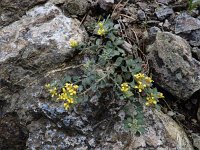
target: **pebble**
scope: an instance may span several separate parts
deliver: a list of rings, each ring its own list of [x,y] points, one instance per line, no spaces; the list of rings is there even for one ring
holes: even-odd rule
[[[176,34],[183,33],[189,33],[193,30],[195,30],[200,29],[200,20],[191,16],[186,13],[183,13],[181,14],[176,18],[175,31]]]
[[[138,15],[138,19],[141,21],[144,21],[146,18],[145,12],[141,10],[138,10],[137,15]]]
[[[162,6],[164,7],[159,8],[155,13],[158,19],[162,21],[162,20],[166,19],[166,18],[174,13],[173,9],[169,7],[166,6]]]

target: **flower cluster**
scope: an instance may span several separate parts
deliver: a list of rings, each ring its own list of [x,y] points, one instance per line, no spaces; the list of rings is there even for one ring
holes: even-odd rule
[[[163,93],[159,92],[155,93],[157,94],[151,93],[149,94],[146,99],[147,100],[146,105],[147,106],[152,105],[156,105],[158,101],[159,98],[164,98]]]
[[[141,92],[146,88],[151,86],[151,84],[153,81],[150,77],[143,75],[145,74],[139,73],[135,75],[134,74],[134,78],[138,85],[137,85],[134,87],[140,91],[138,92]]]
[[[78,46],[78,42],[76,40],[72,39],[70,39],[69,42],[70,47],[72,48],[76,48]]]
[[[106,30],[104,26],[104,23],[103,22],[99,22],[98,24],[98,28],[97,33],[98,35],[103,36],[106,34]]]
[[[63,88],[62,86],[61,92],[58,93],[58,91],[56,87],[51,87],[51,85],[50,84],[46,84],[45,86],[48,90],[52,97],[53,97],[57,96],[57,100],[61,100],[64,101],[64,107],[67,111],[69,109],[70,105],[74,104],[75,102],[76,104],[76,98],[78,97],[76,97],[78,86],[79,85],[75,85],[68,83],[67,82]]]
[[[127,82],[125,82],[121,84],[121,91],[123,92],[127,92],[130,88],[130,87]]]

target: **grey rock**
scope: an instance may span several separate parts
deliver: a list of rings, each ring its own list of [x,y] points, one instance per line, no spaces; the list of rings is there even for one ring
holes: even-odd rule
[[[170,26],[171,25],[167,19],[166,19],[163,25],[163,27],[167,28],[168,30]]]
[[[159,33],[161,31],[160,28],[153,26],[155,27],[152,27],[150,28],[148,33],[149,39],[155,38],[158,31]]]
[[[166,4],[166,5],[173,0],[158,0],[157,2],[159,3]]]
[[[28,9],[29,9],[35,6],[36,5],[43,3],[44,3],[48,0],[36,0],[32,1],[26,0],[1,0],[0,3],[0,28],[9,24],[12,22],[13,22],[20,19],[20,17],[24,15]]]
[[[193,58],[191,52],[191,48],[186,40],[185,40],[180,37],[168,32],[158,32],[154,43],[148,47],[147,51],[149,52],[148,57],[150,61],[150,63],[155,70],[153,73],[153,79],[161,86],[175,96],[181,99],[188,99],[192,94],[200,89],[200,75],[199,71],[200,67],[200,62]]]
[[[175,32],[176,34],[183,33],[189,33],[194,30],[200,29],[200,20],[191,16],[186,13],[184,13],[180,14],[178,17],[177,15],[175,27]]]
[[[60,9],[51,4],[46,4],[45,6],[41,6],[34,8],[26,13],[21,20],[17,21],[10,25],[0,30],[0,45],[1,43],[0,52],[0,62],[6,61],[7,59],[16,57],[20,54],[23,59],[28,59],[37,55],[41,55],[41,57],[36,59],[31,62],[33,66],[34,63],[39,65],[45,64],[45,57],[49,57],[48,61],[46,58],[46,63],[49,63],[50,61],[57,62],[56,57],[61,57],[63,60],[66,55],[71,53],[72,51],[69,46],[68,42],[70,38],[74,38],[75,40],[80,41],[84,38],[81,34],[83,34],[82,30],[78,28],[79,22],[70,18],[65,17],[62,13]],[[53,49],[48,51],[53,51],[53,55],[49,53],[44,54],[46,47],[52,47],[51,49]],[[52,46],[55,46],[55,50],[53,47]]]
[[[155,13],[157,17],[157,18],[162,21],[162,20],[166,19],[166,18],[174,13],[173,9],[169,7],[165,6],[161,6],[163,7],[158,8],[158,11],[157,9]]]
[[[64,5],[64,9],[69,13],[72,15],[84,15],[87,11],[89,9],[90,5],[88,0],[80,0],[82,1],[78,0],[66,0]]]
[[[200,104],[197,112],[197,118],[200,123]]]
[[[190,45],[195,46],[200,46],[200,29],[197,29],[199,30],[192,31],[190,35],[190,42],[189,40]]]
[[[192,133],[191,138],[192,136],[193,142],[194,147],[198,149],[199,150],[200,150],[200,135],[197,133]]]
[[[192,50],[193,53],[196,54],[196,55],[199,61],[200,59],[200,49],[197,47],[193,47]]]
[[[109,10],[111,7],[112,9],[112,7],[114,4],[114,0],[98,0],[98,3],[102,9],[107,10]]]
[[[141,10],[138,10],[137,14],[140,21],[144,21],[146,18],[145,12]]]

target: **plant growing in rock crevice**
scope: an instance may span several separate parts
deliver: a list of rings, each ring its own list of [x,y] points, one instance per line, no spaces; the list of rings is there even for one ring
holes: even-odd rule
[[[71,47],[80,50],[80,54],[88,53],[92,56],[86,63],[81,65],[82,66],[83,74],[79,76],[65,76],[65,83],[62,83],[61,86],[55,86],[48,84],[46,86],[50,94],[58,100],[63,101],[63,105],[66,110],[70,109],[70,107],[77,103],[82,101],[91,99],[95,95],[99,100],[102,96],[102,93],[106,91],[112,93],[113,99],[123,101],[126,114],[126,118],[124,122],[126,128],[131,130],[131,131],[143,133],[144,131],[144,123],[143,106],[148,106],[155,107],[160,98],[164,98],[162,93],[158,92],[156,88],[152,88],[152,84],[153,80],[142,72],[144,72],[142,66],[144,63],[141,58],[137,58],[131,54],[127,54],[125,50],[120,46],[125,42],[118,34],[118,30],[114,28],[114,25],[112,21],[108,19],[98,22],[94,29],[94,34],[96,38],[94,42],[86,45],[82,45],[78,44],[75,40],[70,40]],[[134,117],[130,110],[132,109],[136,110],[137,113]]]

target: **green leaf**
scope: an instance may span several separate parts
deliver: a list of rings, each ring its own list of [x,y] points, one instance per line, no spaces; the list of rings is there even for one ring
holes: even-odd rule
[[[120,66],[123,60],[123,58],[122,57],[118,57],[115,62],[116,67],[117,66]]]
[[[116,79],[117,81],[117,83],[121,84],[122,83],[122,79],[121,75],[117,75]]]
[[[134,95],[131,91],[127,91],[126,93],[125,91],[125,96],[128,98]]]
[[[71,82],[71,77],[69,76],[65,76],[64,81],[67,82]]]
[[[116,41],[114,43],[114,45],[119,46],[117,45],[122,45],[124,42],[124,40],[120,38],[116,39]]]

